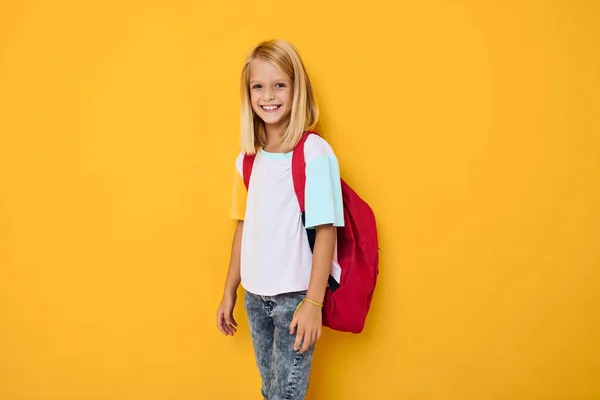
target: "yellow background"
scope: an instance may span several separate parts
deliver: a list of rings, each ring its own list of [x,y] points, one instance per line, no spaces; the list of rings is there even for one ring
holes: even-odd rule
[[[317,348],[309,399],[457,399],[600,399],[600,122],[599,2],[595,1],[380,1],[359,2],[163,1],[38,1],[2,1],[0,12],[0,399],[131,400],[258,399],[259,380],[242,306],[236,310],[241,330],[235,339],[220,336],[214,324],[226,272],[233,226],[228,214],[239,119],[238,79],[245,54],[260,40],[275,37],[291,40],[300,50],[315,85],[323,113],[323,130],[339,156],[343,175],[373,207],[378,218],[381,247],[381,275],[365,333],[357,336],[326,331]]]

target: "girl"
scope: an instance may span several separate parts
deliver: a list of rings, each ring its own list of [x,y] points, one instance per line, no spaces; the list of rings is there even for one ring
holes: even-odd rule
[[[260,43],[249,55],[242,71],[241,153],[236,160],[231,217],[238,220],[233,240],[229,269],[217,319],[218,328],[225,335],[235,335],[237,324],[233,317],[237,289],[240,282],[245,290],[245,304],[257,363],[262,381],[262,395],[267,400],[304,399],[307,390],[315,340],[320,338],[322,326],[322,305],[330,274],[339,281],[339,266],[336,259],[336,226],[344,225],[338,161],[329,144],[318,135],[310,135],[304,145],[306,168],[305,213],[301,214],[293,184],[291,162],[293,150],[305,132],[316,127],[319,112],[312,86],[298,52],[290,43],[278,40]],[[243,181],[244,154],[256,155],[248,190]]]

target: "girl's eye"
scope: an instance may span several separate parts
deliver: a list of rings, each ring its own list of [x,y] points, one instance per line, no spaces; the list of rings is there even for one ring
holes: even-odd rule
[[[260,89],[262,86],[259,84],[255,84],[250,87],[253,89]]]
[[[287,86],[283,83],[277,83],[276,86],[278,88],[283,88]]]

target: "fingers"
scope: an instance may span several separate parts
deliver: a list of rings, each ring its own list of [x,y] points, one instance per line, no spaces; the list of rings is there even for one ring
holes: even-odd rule
[[[298,351],[302,353],[306,352],[321,336],[322,332],[322,327],[320,324],[315,326],[314,327],[312,323],[307,325],[305,321],[301,322],[297,316],[294,316],[290,325],[290,334],[294,334],[296,331],[296,336],[293,347],[294,351]]]
[[[236,331],[237,333],[237,331],[233,324],[237,325],[231,316],[227,316],[229,317],[225,317],[225,320],[226,326],[230,334],[233,336]]]
[[[294,350],[297,351],[299,350],[304,337],[304,329],[303,327],[299,327],[298,330],[294,344]]]
[[[300,348],[300,353],[304,353],[315,341],[316,337],[316,332],[306,332],[304,338],[301,349]]]
[[[322,333],[322,328],[320,327],[314,331],[309,332],[308,330],[304,330],[304,336],[300,350],[299,349],[300,353],[304,353],[306,351],[321,337]],[[294,349],[297,350],[295,345]],[[296,342],[298,341],[297,339]]]
[[[235,327],[237,327],[237,323],[232,315],[226,316],[222,310],[219,310],[217,317],[217,327],[224,335],[229,336],[233,336],[237,331]]]
[[[302,345],[299,351],[302,353],[306,352],[320,337],[321,333],[321,329],[319,329],[311,333],[307,331],[304,332],[304,337],[302,343]],[[297,350],[296,346],[294,349]]]
[[[221,333],[225,334],[223,335],[228,335],[228,332],[225,327],[224,322],[224,316],[220,309],[218,312],[217,319],[217,326]]]

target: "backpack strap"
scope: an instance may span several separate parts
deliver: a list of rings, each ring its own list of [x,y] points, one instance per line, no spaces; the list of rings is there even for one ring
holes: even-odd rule
[[[306,173],[306,165],[304,153],[304,146],[306,141],[311,134],[314,134],[318,136],[318,133],[311,131],[306,131],[294,149],[292,157],[292,173],[295,192],[300,208],[301,212],[305,212],[305,195]]]
[[[304,150],[304,146],[306,141],[311,134],[320,135],[313,131],[306,131],[294,150],[292,157],[292,172],[294,187],[301,212],[303,225],[305,225],[305,197],[306,175],[306,164]],[[316,230],[312,229],[305,229],[311,251],[313,252],[316,239]],[[339,288],[340,284],[329,274],[328,281],[328,288],[333,292]]]
[[[255,154],[251,155],[247,154],[244,154],[242,170],[244,183],[247,189],[249,188],[250,178],[252,172],[253,166],[255,159]]]

